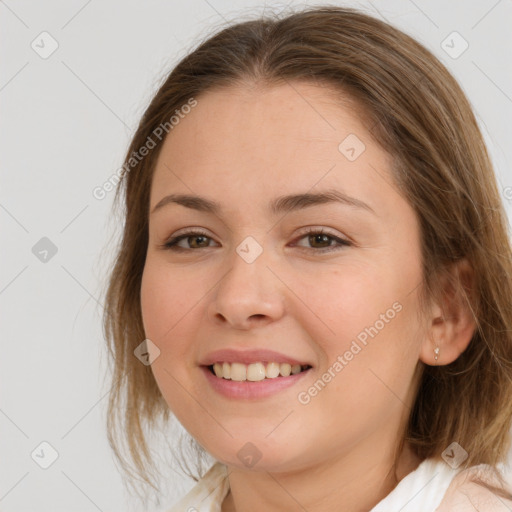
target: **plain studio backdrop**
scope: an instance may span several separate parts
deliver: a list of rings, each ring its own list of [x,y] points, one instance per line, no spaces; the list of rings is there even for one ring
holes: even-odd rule
[[[110,216],[113,191],[98,199],[93,193],[119,169],[129,141],[148,102],[166,73],[207,33],[225,23],[265,12],[265,6],[279,12],[286,4],[228,0],[154,1],[0,1],[1,47],[0,101],[2,106],[0,215],[2,230],[0,280],[1,331],[0,386],[0,510],[4,512],[73,512],[143,510],[125,490],[106,439],[105,418],[108,383],[99,298],[105,272],[110,267],[112,254],[106,244],[116,227]],[[511,31],[512,1],[378,0],[372,1],[331,3],[358,7],[401,28],[428,47],[456,76],[474,107],[494,163],[509,218],[512,212],[511,133],[512,99]],[[159,510],[166,509],[193,484],[170,468],[165,499]],[[324,3],[287,2],[294,7]]]

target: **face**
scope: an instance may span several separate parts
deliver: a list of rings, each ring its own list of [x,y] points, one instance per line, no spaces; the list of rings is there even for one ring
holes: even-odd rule
[[[155,379],[170,409],[192,436],[213,456],[227,464],[241,468],[290,470],[314,465],[358,449],[371,457],[396,441],[397,432],[413,399],[413,382],[423,340],[418,318],[418,296],[421,279],[420,231],[415,213],[392,184],[390,156],[372,140],[368,125],[330,89],[311,84],[298,83],[267,88],[234,87],[206,93],[166,138],[155,169],[150,200],[149,241],[142,282],[141,301],[145,334],[161,352],[151,365]],[[169,199],[161,201],[169,195],[199,196],[208,201]]]

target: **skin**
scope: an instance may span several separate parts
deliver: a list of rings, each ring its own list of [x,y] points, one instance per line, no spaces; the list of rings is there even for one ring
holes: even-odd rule
[[[496,512],[512,510],[512,500],[503,497],[499,497],[488,489],[479,484],[475,483],[474,479],[478,477],[482,478],[485,483],[501,488],[499,481],[492,474],[477,470],[478,466],[458,472],[452,481],[439,507],[435,512],[474,512],[479,510]],[[509,484],[508,493],[512,492],[512,488]]]
[[[454,304],[444,319],[441,308],[435,304],[425,327],[418,319],[421,272],[420,230],[415,212],[393,185],[390,156],[371,139],[370,126],[333,90],[306,82],[265,87],[248,84],[207,92],[164,140],[151,186],[150,211],[167,193],[199,194],[222,204],[219,216],[172,203],[150,215],[148,248],[141,289],[141,305],[146,336],[158,346],[161,355],[151,364],[155,379],[170,409],[195,439],[217,459],[228,465],[230,491],[222,506],[222,512],[262,510],[271,511],[335,511],[342,506],[345,512],[368,510],[385,497],[419,462],[406,444],[397,467],[392,466],[399,435],[413,403],[419,364],[448,364],[465,349],[475,328],[465,311]],[[221,348],[269,348],[311,363],[314,369],[299,384],[259,401],[229,400],[212,389],[198,365],[207,353]],[[403,309],[305,406],[296,399],[327,371],[364,328],[372,325],[397,301]],[[278,195],[337,189],[370,205],[375,213],[338,203],[327,203],[273,216],[266,205]],[[206,242],[195,237],[181,240],[182,253],[160,248],[182,228],[202,228],[207,234]],[[258,241],[264,252],[250,265],[237,254],[236,247],[249,235]],[[337,148],[349,134],[355,134],[367,147],[355,161],[350,161]],[[302,232],[307,226],[323,229],[333,236],[352,241],[351,246],[340,246],[332,239],[316,241]],[[248,469],[236,455],[248,441],[262,454],[256,465]],[[432,349],[441,346],[437,363]]]

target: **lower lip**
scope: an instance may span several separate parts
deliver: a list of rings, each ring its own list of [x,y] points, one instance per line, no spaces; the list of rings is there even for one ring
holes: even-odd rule
[[[265,398],[273,395],[296,384],[310,372],[311,368],[296,374],[285,377],[278,377],[271,379],[266,379],[259,381],[234,381],[218,377],[212,373],[208,367],[200,367],[206,378],[215,391],[226,397],[236,399],[254,399]]]

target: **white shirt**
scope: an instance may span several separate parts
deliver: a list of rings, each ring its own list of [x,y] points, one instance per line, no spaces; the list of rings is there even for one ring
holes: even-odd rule
[[[389,494],[368,512],[434,512],[438,508],[455,476],[460,473],[462,468],[458,469],[453,469],[443,461],[436,461],[432,459],[424,459],[416,469],[404,477]],[[177,503],[167,512],[221,512],[221,505],[229,490],[229,481],[227,477],[227,466],[217,461],[197,484]],[[490,467],[483,464],[466,469],[485,470]],[[506,500],[501,503],[511,503]],[[485,512],[492,510],[486,508]]]

